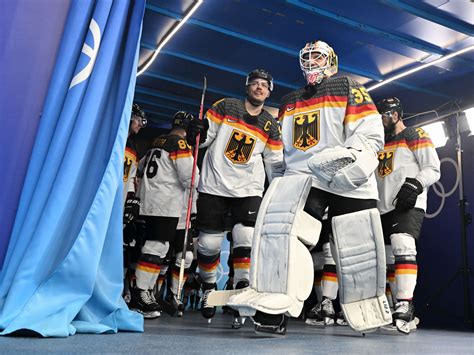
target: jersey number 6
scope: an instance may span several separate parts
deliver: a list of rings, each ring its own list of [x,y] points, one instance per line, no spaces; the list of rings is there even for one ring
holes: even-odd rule
[[[155,150],[151,155],[151,156],[148,161],[147,165],[146,174],[147,178],[151,179],[152,178],[157,174],[158,166],[157,162],[156,160],[161,158],[161,150]]]

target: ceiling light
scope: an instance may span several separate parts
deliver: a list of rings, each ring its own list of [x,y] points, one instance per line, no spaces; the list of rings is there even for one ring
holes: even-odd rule
[[[439,121],[437,122],[422,126],[421,128],[428,133],[436,149],[437,148],[445,146],[448,139],[449,138],[447,132],[445,123]]]
[[[156,57],[161,50],[166,44],[184,24],[188,20],[201,4],[202,4],[203,0],[197,0],[189,11],[177,24],[160,43],[149,60],[146,63],[139,71],[136,76],[138,76],[145,72],[148,68],[154,61]]]
[[[472,108],[471,108],[464,110],[464,113],[466,117],[466,121],[469,128],[470,134],[468,135],[474,135],[474,107]]]
[[[474,44],[465,48],[455,52],[448,54],[437,59],[433,61],[408,70],[388,78],[372,86],[367,88],[367,91],[370,91],[380,87],[389,83],[424,69],[431,66],[442,62],[454,57],[470,51],[474,49]]]

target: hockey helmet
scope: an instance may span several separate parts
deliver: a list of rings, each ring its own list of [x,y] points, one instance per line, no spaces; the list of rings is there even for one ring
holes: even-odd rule
[[[193,115],[184,111],[177,111],[173,117],[172,126],[182,128],[186,130],[190,122],[190,121],[194,119]]]
[[[391,97],[393,98],[388,98],[384,99],[376,104],[377,109],[380,114],[382,115],[390,113],[394,111],[398,112],[399,119],[403,117],[403,111],[401,103],[399,99],[395,97]]]
[[[147,119],[145,117],[145,113],[140,107],[138,104],[133,104],[132,107],[132,111],[131,120],[135,119],[139,119],[142,127],[145,127],[147,123]]]
[[[246,81],[245,86],[249,86],[253,80],[259,78],[267,81],[269,85],[269,90],[273,92],[273,78],[270,73],[263,69],[255,69],[248,73],[247,78],[246,76]]]
[[[326,43],[322,41],[314,41],[306,44],[301,50],[299,54],[300,66],[308,85],[320,84],[324,77],[329,77],[335,75],[338,70],[338,59],[333,49]],[[326,60],[324,66],[317,63],[320,58],[325,58]]]

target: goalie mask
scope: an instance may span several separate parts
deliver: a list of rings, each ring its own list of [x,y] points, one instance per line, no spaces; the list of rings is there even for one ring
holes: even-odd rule
[[[300,67],[306,80],[308,85],[315,85],[321,83],[324,77],[330,77],[337,73],[338,69],[338,61],[337,56],[332,48],[327,43],[320,41],[315,41],[306,44],[304,48],[300,50],[299,57],[300,63]]]
[[[184,111],[179,111],[173,116],[172,127],[178,127],[183,129],[186,130],[190,122],[190,121],[194,119],[193,115]]]

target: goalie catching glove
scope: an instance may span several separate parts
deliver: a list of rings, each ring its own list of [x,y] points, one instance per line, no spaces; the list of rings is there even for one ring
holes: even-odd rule
[[[423,192],[423,187],[421,183],[416,179],[407,177],[404,183],[401,187],[394,200],[393,203],[396,209],[401,211],[410,209],[414,208],[417,200],[418,195]]]
[[[347,140],[344,147],[327,148],[315,154],[308,162],[309,169],[323,182],[330,188],[337,192],[344,192],[354,190],[367,182],[378,165],[378,159],[369,141],[363,135],[354,135]]]
[[[134,220],[139,216],[140,206],[140,199],[133,194],[129,193],[126,200],[124,210],[123,222],[124,226],[130,223]]]

